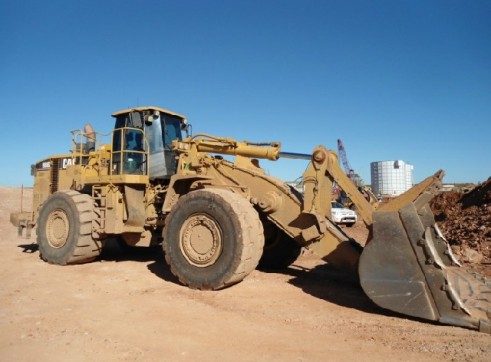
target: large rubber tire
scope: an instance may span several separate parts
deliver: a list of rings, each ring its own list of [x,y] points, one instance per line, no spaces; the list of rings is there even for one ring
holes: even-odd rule
[[[92,220],[96,215],[94,211],[93,202],[90,196],[76,191],[68,190],[70,191],[58,191],[52,195],[42,204],[37,222],[37,242],[39,246],[40,254],[41,258],[49,263],[62,265],[83,263],[91,261],[100,255],[102,248],[102,241],[92,239]]]
[[[261,256],[264,244],[263,228],[257,212],[245,198],[228,190],[216,189],[207,189],[192,192],[180,198],[167,218],[164,233],[163,247],[166,261],[169,265],[172,273],[178,278],[181,283],[194,289],[211,290],[217,290],[232,285],[241,281],[255,269]]]
[[[267,220],[263,221],[263,225],[265,236],[265,243],[262,257],[259,262],[259,267],[266,269],[275,269],[279,270],[287,268],[297,260],[302,251],[301,246],[293,239],[271,222]]]

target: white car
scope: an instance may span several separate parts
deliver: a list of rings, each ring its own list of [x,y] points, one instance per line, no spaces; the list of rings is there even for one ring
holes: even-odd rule
[[[353,226],[357,221],[357,216],[356,212],[343,206],[341,203],[332,200],[331,205],[331,217],[332,221],[338,224],[344,224],[349,227]]]

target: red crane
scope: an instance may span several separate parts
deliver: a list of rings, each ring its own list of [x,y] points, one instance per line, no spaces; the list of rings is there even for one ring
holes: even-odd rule
[[[359,191],[363,194],[369,203],[372,198],[375,203],[377,199],[369,189],[364,186],[364,182],[360,176],[354,172],[349,163],[347,158],[345,149],[341,139],[337,139],[338,149],[338,153],[342,163],[344,170],[346,174],[353,183],[357,186]],[[340,192],[340,196],[341,200],[346,198],[349,204],[352,201],[344,195],[343,197],[343,192]],[[342,202],[345,204],[347,202]]]
[[[337,139],[338,150],[338,154],[341,160],[344,170],[346,174],[351,180],[355,185],[356,183],[356,176],[354,171],[351,167],[349,163],[347,158],[345,149],[341,139]]]

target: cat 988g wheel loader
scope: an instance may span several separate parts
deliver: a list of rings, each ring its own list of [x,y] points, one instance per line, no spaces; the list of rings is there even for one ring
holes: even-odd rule
[[[363,196],[340,168],[336,153],[319,145],[310,155],[281,152],[280,143],[254,143],[202,134],[190,136],[187,120],[182,115],[157,107],[139,107],[114,113],[115,126],[106,143],[87,125],[83,131],[72,131],[74,140],[72,152],[45,158],[32,167],[35,177],[32,213],[11,214],[11,222],[28,235],[35,226],[41,258],[49,263],[62,265],[87,262],[97,258],[107,238],[118,237],[130,246],[162,245],[166,261],[181,283],[196,289],[216,290],[238,283],[259,265],[280,268],[293,264],[303,248],[308,248],[349,277],[355,276],[370,299],[383,308],[419,318],[490,332],[489,282],[479,276],[466,273],[459,266],[436,224],[428,203],[441,186],[442,170],[436,173],[389,203],[374,208]],[[334,182],[342,188],[353,202],[371,233],[364,249],[330,220],[331,192]],[[299,158],[311,161],[303,176],[304,194],[268,174],[259,166],[259,159],[278,160],[280,158]],[[225,159],[222,155],[236,156],[232,161]]]

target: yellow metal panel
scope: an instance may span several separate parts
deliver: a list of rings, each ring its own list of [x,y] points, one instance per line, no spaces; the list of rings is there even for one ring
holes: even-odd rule
[[[167,114],[178,117],[182,119],[186,119],[186,117],[180,114],[159,107],[151,106],[145,106],[143,107],[138,107],[120,110],[112,114],[113,117],[117,117],[117,116],[133,112],[146,111],[150,111],[154,110]]]

